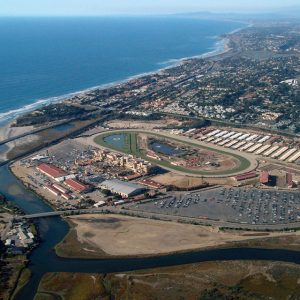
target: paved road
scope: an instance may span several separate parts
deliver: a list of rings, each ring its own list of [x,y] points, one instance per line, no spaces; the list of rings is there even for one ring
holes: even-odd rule
[[[57,123],[41,127],[38,128],[24,133],[22,134],[16,135],[9,138],[5,139],[1,141],[0,142],[0,146],[5,144],[19,139],[22,138],[26,137],[26,136],[38,133],[48,129],[54,128],[68,123],[72,121],[73,120],[62,120],[64,121],[55,122]]]
[[[106,211],[107,208],[97,208],[93,209],[77,209],[71,210],[57,211],[47,212],[32,214],[15,216],[14,219],[31,219],[42,218],[59,216],[63,215],[80,214],[99,213]]]
[[[101,118],[92,123],[79,128],[72,132],[68,133],[65,135],[61,137],[59,137],[45,144],[38,145],[38,146],[33,148],[18,155],[11,159],[6,160],[4,161],[0,161],[0,167],[8,164],[12,162],[27,156],[31,155],[31,154],[58,143],[68,138],[73,137],[77,135],[81,132],[94,125],[100,122],[101,122],[105,121],[108,115],[109,114],[103,114]],[[69,120],[67,123],[72,121],[73,120]]]
[[[119,214],[145,218],[161,220],[166,221],[172,221],[191,224],[221,227],[237,229],[247,229],[261,231],[268,230],[275,231],[279,231],[289,229],[300,229],[300,222],[297,222],[285,224],[274,224],[258,225],[235,223],[221,221],[217,221],[192,217],[186,217],[170,215],[167,215],[159,213],[144,212],[136,210],[126,208],[126,206],[112,207],[105,207],[107,206],[100,208],[74,210],[60,211],[56,211],[52,212],[42,213],[20,216],[15,216],[15,219],[20,219],[24,218],[29,219],[50,217],[66,215],[107,213],[115,214]]]
[[[253,124],[239,124],[224,120],[209,118],[202,116],[197,117],[185,115],[175,114],[177,113],[165,112],[161,112],[153,111],[153,113],[172,117],[176,117],[183,118],[193,120],[205,120],[210,121],[214,124],[219,124],[220,126],[227,127],[225,126],[232,128],[232,130],[240,128],[244,129],[248,128],[254,130],[262,131],[266,133],[270,133],[272,134],[285,136],[295,138],[299,138],[300,134],[293,133],[280,130],[277,130]]]

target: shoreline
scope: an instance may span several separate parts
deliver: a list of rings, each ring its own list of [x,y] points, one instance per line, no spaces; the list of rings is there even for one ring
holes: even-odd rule
[[[135,259],[160,258],[182,254],[190,254],[218,250],[230,250],[245,249],[249,249],[256,250],[254,249],[263,250],[283,250],[296,253],[300,251],[299,250],[292,248],[281,246],[276,248],[276,247],[260,245],[261,246],[253,245],[254,246],[243,244],[242,246],[238,245],[239,241],[226,244],[222,244],[214,246],[204,246],[199,248],[195,248],[184,250],[180,250],[168,252],[162,252],[155,254],[121,255],[111,255],[106,253],[101,255],[101,254],[91,257],[83,255],[73,256],[64,253],[59,255],[57,252],[57,247],[59,247],[61,243],[63,243],[65,239],[64,238],[61,242],[56,245],[53,249],[57,257],[63,259],[70,260],[85,260],[89,261],[98,260],[107,260],[107,261],[115,259]],[[241,242],[244,243],[251,242],[251,240],[246,240]],[[270,236],[265,238],[271,239],[275,237]],[[87,255],[93,253],[91,250]],[[282,236],[278,236],[279,238]],[[68,236],[69,232],[66,237]],[[259,237],[256,238],[259,239]]]
[[[131,81],[137,79],[147,76],[155,74],[181,65],[190,60],[199,59],[210,59],[216,57],[221,56],[228,53],[232,50],[228,45],[229,41],[228,36],[236,33],[247,28],[253,24],[248,23],[236,22],[246,25],[224,34],[228,37],[217,36],[213,38],[216,40],[211,50],[207,52],[197,55],[184,57],[176,59],[169,59],[168,61],[155,63],[158,65],[166,65],[160,68],[130,76],[123,79],[118,80],[107,83],[100,84],[95,86],[89,87],[85,89],[64,94],[40,99],[33,100],[34,102],[23,106],[19,108],[13,109],[6,112],[0,113],[0,125],[5,127],[10,125],[16,118],[23,114],[28,113],[45,106],[56,103],[62,103],[70,99],[70,98],[84,94],[98,90],[103,90],[107,88],[113,88]],[[0,131],[0,139],[6,139],[5,135]]]

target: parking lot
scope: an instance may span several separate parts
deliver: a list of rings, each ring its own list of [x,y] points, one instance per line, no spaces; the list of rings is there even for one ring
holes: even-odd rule
[[[163,214],[171,214],[180,216],[205,218],[219,221],[230,222],[245,224],[285,224],[300,221],[300,192],[291,192],[272,190],[266,190],[239,188],[218,188],[210,190],[189,193],[183,196],[172,196],[165,200],[136,205],[131,209]]]

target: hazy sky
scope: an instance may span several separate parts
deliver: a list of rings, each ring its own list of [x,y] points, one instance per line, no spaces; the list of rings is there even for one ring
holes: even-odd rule
[[[168,13],[206,10],[215,11],[256,11],[277,9],[281,7],[300,5],[299,0],[223,0],[0,0],[0,15],[96,15],[122,13]]]

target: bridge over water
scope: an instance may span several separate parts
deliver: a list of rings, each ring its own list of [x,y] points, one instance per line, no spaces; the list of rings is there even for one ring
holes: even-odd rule
[[[174,215],[168,215],[160,213],[155,213],[136,210],[124,207],[103,207],[99,208],[67,210],[61,211],[43,212],[34,214],[22,215],[13,217],[16,220],[45,218],[61,216],[68,216],[84,214],[117,214],[135,217],[140,217],[144,218],[160,220],[165,221],[170,221],[188,224],[211,226],[226,228],[249,230],[258,231],[285,231],[290,230],[292,231],[300,229],[300,222],[289,223],[283,224],[255,224],[235,223],[226,221],[206,219],[193,217]]]

